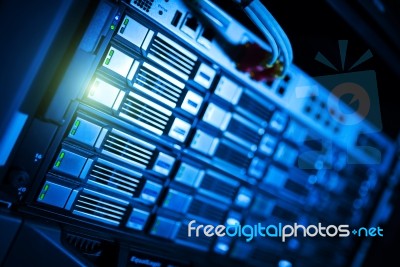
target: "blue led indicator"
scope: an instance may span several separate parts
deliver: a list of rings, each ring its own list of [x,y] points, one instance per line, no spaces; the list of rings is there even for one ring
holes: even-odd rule
[[[195,108],[197,108],[198,104],[191,100],[188,100],[188,104],[194,107]]]
[[[157,165],[163,168],[168,169],[170,168],[170,164],[167,163],[163,161],[157,161],[156,165]]]

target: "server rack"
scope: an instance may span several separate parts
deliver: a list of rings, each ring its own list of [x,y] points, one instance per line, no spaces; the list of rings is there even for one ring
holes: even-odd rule
[[[56,239],[65,245],[65,253],[72,256],[74,264],[104,264],[106,259],[113,260],[121,266],[137,266],[155,263],[159,266],[203,266],[207,264],[224,265],[276,266],[279,262],[290,261],[296,266],[319,266],[329,258],[331,267],[347,264],[360,240],[355,238],[326,240],[299,238],[283,243],[275,239],[257,239],[250,243],[241,238],[189,237],[187,231],[189,222],[194,219],[200,224],[271,224],[288,222],[339,224],[347,223],[354,227],[367,225],[390,168],[394,153],[394,143],[366,121],[354,124],[361,115],[336,109],[339,99],[295,66],[291,66],[287,75],[272,82],[257,82],[239,70],[214,37],[212,31],[196,17],[195,11],[183,1],[135,1],[127,2],[100,1],[62,78],[53,90],[53,94],[26,127],[22,141],[9,163],[12,179],[4,182],[8,198],[2,202],[17,213],[28,217],[50,220],[61,237]],[[209,1],[201,1],[197,9],[220,23],[232,42],[242,43],[248,40],[263,43],[260,39]],[[12,264],[12,251],[5,263]]]

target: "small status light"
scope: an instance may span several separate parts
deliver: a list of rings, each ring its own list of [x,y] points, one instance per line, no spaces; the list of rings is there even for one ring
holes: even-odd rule
[[[227,252],[229,250],[229,246],[226,244],[222,243],[218,243],[217,246],[216,246],[219,251],[223,252]]]
[[[278,267],[292,267],[292,263],[286,260],[280,260],[278,264]]]
[[[111,25],[110,28],[112,30],[116,29],[115,28],[115,25]]]
[[[120,17],[118,16],[120,15],[116,15],[115,18],[116,21],[118,21]]]
[[[44,191],[47,191],[49,187],[49,185],[47,183],[44,187]]]
[[[40,193],[39,199],[42,200],[44,199],[45,195],[43,192],[41,195]]]

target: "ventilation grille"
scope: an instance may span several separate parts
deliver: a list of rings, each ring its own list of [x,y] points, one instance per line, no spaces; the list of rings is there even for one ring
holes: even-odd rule
[[[161,135],[166,127],[170,116],[172,113],[164,108],[150,101],[132,93],[131,92],[124,102],[122,108],[121,112],[124,118],[128,119],[137,124],[159,135]]]
[[[237,136],[242,138],[254,144],[258,144],[261,138],[261,135],[256,131],[250,128],[243,124],[239,121],[235,119],[232,119],[228,126],[227,131],[232,133]]]
[[[134,86],[145,93],[170,106],[174,108],[180,97],[182,93],[182,89],[184,88],[184,84],[180,82],[166,74],[151,66],[145,63],[138,73],[135,82]]]
[[[239,106],[248,111],[268,122],[269,122],[272,116],[273,112],[273,106],[269,107],[257,101],[252,97],[247,94],[243,94],[238,104]]]
[[[205,203],[197,199],[195,199],[192,203],[189,209],[188,213],[214,221],[218,223],[221,223],[225,215],[225,211],[222,209],[212,205],[208,204]]]
[[[143,186],[143,179],[137,177],[122,171],[113,168],[100,163],[96,163],[90,172],[89,181],[92,181],[107,188],[111,188],[120,192],[121,193],[129,194],[131,196],[137,196],[140,192],[140,190]]]
[[[133,142],[133,141],[121,136],[117,135],[113,133],[110,133],[104,143],[103,148],[103,153],[105,151],[110,152],[106,154],[113,156],[114,155],[121,159],[141,168],[146,168],[149,164],[151,160],[153,155],[153,151],[138,143]]]
[[[111,201],[107,199],[103,199],[99,197],[90,195],[83,192],[78,198],[75,203],[73,211],[73,214],[96,220],[105,223],[115,225],[119,225],[126,211],[126,205],[119,204]]]
[[[238,167],[247,169],[251,163],[251,159],[248,155],[244,154],[239,151],[234,149],[227,145],[222,143],[223,144],[220,144],[215,154],[215,156],[234,165],[238,166]]]
[[[234,185],[226,183],[208,174],[206,174],[202,181],[201,186],[199,186],[203,189],[208,190],[221,196],[227,197],[231,200],[233,199],[236,193],[237,189]]]
[[[151,8],[154,1],[155,0],[135,0],[131,1],[131,4],[135,5],[147,12],[149,12],[150,8]]]
[[[187,50],[163,35],[161,34],[157,34],[153,41],[147,57],[155,61],[159,64],[173,72],[182,78],[187,80],[189,76],[192,72],[195,66],[198,57]]]
[[[85,254],[87,255],[99,257],[102,253],[102,245],[100,241],[95,240],[83,237],[68,233],[65,237],[65,241],[80,252]]]

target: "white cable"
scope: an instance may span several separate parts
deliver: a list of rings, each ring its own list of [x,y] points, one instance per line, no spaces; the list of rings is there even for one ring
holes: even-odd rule
[[[269,43],[271,47],[271,55],[272,53],[271,60],[267,64],[271,65],[278,59],[280,52],[279,53],[279,48],[274,37],[271,34],[266,28],[263,24],[261,20],[254,14],[253,10],[249,9],[248,9],[246,13],[253,22],[260,30],[264,35]]]
[[[292,62],[293,58],[293,51],[289,40],[287,36],[283,30],[278,23],[264,5],[258,0],[253,0],[248,6],[244,8],[245,12],[249,17],[263,33],[266,36],[275,40],[270,42],[271,39],[266,39],[271,43],[277,45],[278,51],[278,58],[281,53],[283,60],[283,75],[286,73],[289,66]],[[274,54],[274,59],[276,60],[276,54]]]
[[[281,38],[282,42],[282,44],[286,47],[289,57],[289,64],[292,62],[293,58],[293,53],[291,45],[289,40],[286,34],[279,24],[265,6],[258,0],[253,0],[248,7],[252,8],[255,14],[259,17],[261,21],[267,23],[267,29],[269,29],[274,36],[274,33]]]
[[[287,48],[287,46],[281,36],[279,31],[276,26],[277,26],[275,22],[274,24],[274,19],[269,16],[269,12],[266,12],[266,8],[257,0],[253,1],[250,5],[245,8],[245,12],[247,10],[252,10],[260,19],[263,23],[265,27],[269,30],[275,39],[278,44],[279,48],[280,48],[283,59],[283,73],[284,75],[287,71],[288,65],[290,65],[290,57],[289,52]]]
[[[287,50],[285,45],[282,39],[275,29],[273,29],[273,27],[270,22],[264,19],[266,18],[260,19],[260,16],[255,14],[253,6],[249,5],[244,9],[245,13],[251,18],[254,23],[254,18],[258,18],[261,22],[262,23],[262,27],[258,26],[263,33],[267,32],[271,29],[271,34],[274,38],[278,46],[283,58],[283,72],[286,73],[287,67],[288,61],[289,63],[289,58]]]

